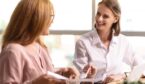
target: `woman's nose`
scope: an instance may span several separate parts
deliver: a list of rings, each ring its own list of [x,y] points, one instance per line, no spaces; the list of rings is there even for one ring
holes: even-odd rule
[[[98,22],[102,22],[103,21],[103,17],[101,16],[99,17],[98,18]]]

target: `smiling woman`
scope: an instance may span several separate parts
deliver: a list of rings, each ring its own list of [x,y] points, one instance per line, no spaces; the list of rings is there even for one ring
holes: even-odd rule
[[[74,63],[80,72],[81,73],[88,73],[87,78],[93,78],[97,79],[96,83],[97,82],[103,81],[104,83],[108,83],[112,81],[124,80],[125,78],[125,72],[130,72],[131,69],[136,65],[142,64],[142,60],[139,60],[140,57],[135,57],[135,53],[132,47],[132,46],[126,36],[122,35],[120,32],[120,24],[121,10],[119,5],[118,0],[102,0],[98,3],[97,10],[95,19],[95,23],[94,30],[91,31],[85,34],[84,34],[77,40],[75,48],[75,54]],[[101,69],[103,70],[98,70]],[[90,69],[91,67],[91,71]],[[88,71],[89,69],[89,73]]]

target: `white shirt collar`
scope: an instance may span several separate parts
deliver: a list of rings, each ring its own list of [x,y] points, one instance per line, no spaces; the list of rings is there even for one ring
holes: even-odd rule
[[[101,39],[100,38],[96,30],[91,31],[93,32],[92,35],[92,45],[96,45],[97,44],[102,45]],[[113,36],[111,42],[111,44],[116,44],[118,41],[118,36]]]

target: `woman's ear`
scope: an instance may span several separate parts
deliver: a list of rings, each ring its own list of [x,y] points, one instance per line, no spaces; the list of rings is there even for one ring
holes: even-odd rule
[[[120,18],[116,17],[115,16],[113,24],[114,23],[116,23],[119,19]]]

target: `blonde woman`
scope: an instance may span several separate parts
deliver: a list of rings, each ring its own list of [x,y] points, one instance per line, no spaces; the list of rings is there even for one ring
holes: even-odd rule
[[[49,71],[60,74],[63,73],[63,75],[69,78],[75,78],[77,74],[75,72],[72,68],[61,68],[56,71],[54,68],[50,57],[47,48],[43,42],[40,37],[42,35],[48,35],[49,29],[50,26],[53,21],[54,16],[54,12],[52,4],[49,0],[20,0],[12,15],[9,23],[5,31],[3,38],[2,47],[2,51],[0,55],[0,84],[59,84],[63,84],[66,82],[63,80],[59,80],[49,75],[46,75],[46,72]]]
[[[81,73],[83,72],[88,73],[87,76],[88,78],[92,78],[93,76],[96,80],[94,81],[99,84],[100,82],[103,83],[103,82],[107,83],[111,81],[113,81],[124,80],[126,77],[124,73],[127,72],[129,72],[133,65],[137,65],[139,62],[140,61],[136,59],[134,55],[134,52],[131,45],[127,39],[125,35],[120,34],[120,24],[121,10],[119,6],[119,4],[117,0],[101,0],[98,5],[98,9],[95,18],[95,25],[94,30],[91,31],[83,35],[82,36],[76,43],[76,47],[74,63]]]

